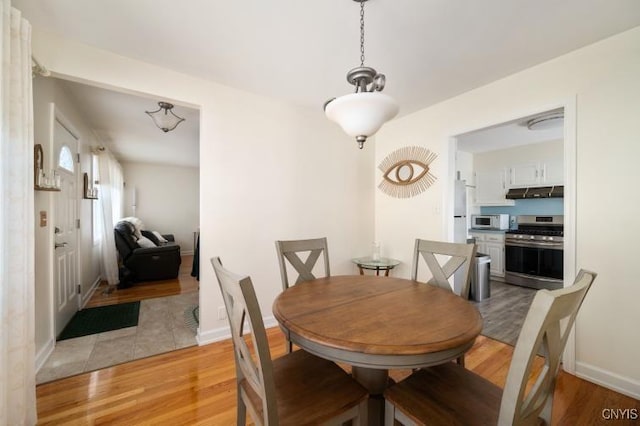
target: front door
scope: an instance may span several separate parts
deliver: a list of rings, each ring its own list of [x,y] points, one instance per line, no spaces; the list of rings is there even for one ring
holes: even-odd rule
[[[79,192],[77,186],[77,163],[78,139],[57,120],[55,120],[54,129],[54,144],[57,162],[56,173],[59,180],[61,192],[54,196],[55,200],[55,244],[54,267],[55,327],[57,337],[79,309],[78,286],[79,282],[78,265],[79,259],[77,246],[78,208]]]

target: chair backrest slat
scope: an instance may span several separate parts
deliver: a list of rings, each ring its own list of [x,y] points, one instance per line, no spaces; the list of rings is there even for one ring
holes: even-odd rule
[[[320,256],[323,255],[324,268],[325,276],[330,276],[330,271],[327,238],[319,238],[316,239],[280,241],[276,241],[276,246],[279,262],[283,289],[285,290],[291,285],[289,279],[285,259],[291,264],[298,274],[294,284],[305,281],[316,279],[312,272]],[[304,262],[298,255],[302,252],[310,252],[307,258]]]
[[[418,265],[422,256],[432,274],[432,278],[427,283],[452,291],[451,286],[448,280],[457,271],[462,268],[463,274],[462,278],[463,284],[459,294],[463,298],[468,299],[469,293],[469,287],[471,276],[471,269],[476,252],[476,248],[475,244],[465,244],[435,241],[416,239],[413,258],[412,271],[411,280],[417,280],[418,274]],[[437,254],[451,257],[442,266],[437,258]]]
[[[541,290],[537,292],[529,310],[516,345],[507,378],[500,409],[499,425],[521,425],[536,424],[540,417],[550,425],[553,393],[563,351],[580,307],[597,274],[581,269],[573,286],[553,291]],[[544,364],[533,385],[527,393],[527,384],[532,377],[533,363],[538,354],[544,355]]]

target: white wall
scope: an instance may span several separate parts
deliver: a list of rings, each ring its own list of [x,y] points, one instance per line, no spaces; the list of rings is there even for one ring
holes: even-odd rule
[[[47,352],[52,349],[55,339],[53,323],[54,314],[53,285],[53,225],[55,221],[55,201],[59,193],[51,192],[35,191],[35,226],[35,329],[36,361],[40,366],[46,358]],[[51,105],[69,121],[78,132],[80,156],[78,188],[82,188],[82,172],[89,172],[91,167],[90,146],[96,144],[96,140],[80,111],[75,106],[72,99],[60,88],[55,79],[36,77],[34,81],[34,142],[43,145],[45,171],[53,169],[55,156],[51,136]],[[92,201],[79,199],[79,217],[81,221],[80,238],[80,271],[81,298],[85,301],[100,275],[99,246],[93,246],[92,219]],[[46,212],[48,217],[47,227],[40,227],[40,211]]]
[[[263,314],[270,317],[272,302],[281,287],[274,241],[280,239],[328,236],[332,274],[355,272],[349,258],[368,253],[373,236],[373,144],[362,150],[336,126],[324,118],[320,100],[317,108],[307,110],[129,59],[40,32],[35,28],[33,32],[33,54],[52,72],[82,81],[97,82],[105,87],[155,95],[174,103],[201,108],[200,149],[201,311],[200,342],[225,336],[226,321],[216,320],[217,307],[224,305],[209,260],[218,254],[229,269],[252,276]]]
[[[200,228],[199,211],[199,168],[127,162],[121,162],[125,182],[124,201],[124,216],[133,216],[132,199],[134,189],[136,193],[136,216],[142,220],[147,230],[158,231],[163,234],[172,233],[181,248],[181,254],[193,254],[194,246],[194,238],[193,233]]]
[[[576,126],[568,131],[575,132],[577,142],[575,187],[577,200],[573,206],[565,204],[565,211],[576,211],[576,263],[578,268],[588,268],[600,273],[583,306],[576,325],[576,372],[640,399],[640,340],[638,336],[640,288],[636,266],[638,257],[633,236],[640,234],[638,218],[640,203],[636,188],[640,175],[637,163],[640,153],[638,138],[638,114],[640,107],[640,27],[626,32],[404,117],[388,124],[379,132],[376,143],[376,162],[380,161],[394,149],[411,144],[426,146],[441,156],[432,164],[438,182],[424,193],[407,201],[394,199],[376,191],[376,238],[388,247],[388,254],[405,262],[397,272],[408,276],[412,243],[416,237],[447,238],[445,230],[448,194],[454,174],[450,168],[452,151],[448,143],[452,136],[576,102]]]

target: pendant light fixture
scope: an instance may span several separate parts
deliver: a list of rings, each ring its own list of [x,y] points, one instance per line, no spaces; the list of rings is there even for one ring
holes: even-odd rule
[[[173,130],[183,121],[185,121],[185,119],[178,116],[172,111],[174,105],[170,103],[160,101],[159,103],[158,101],[159,109],[151,112],[149,111],[145,111],[152,119],[157,127],[166,133]]]
[[[364,66],[364,3],[368,0],[352,0],[360,3],[360,66],[352,69],[347,74],[347,81],[355,87],[355,93],[331,99],[325,103],[324,108],[327,118],[339,124],[348,135],[355,137],[360,149],[368,137],[376,133],[383,124],[397,115],[399,108],[394,99],[387,95],[380,93],[385,87],[385,76],[379,73],[373,68]]]

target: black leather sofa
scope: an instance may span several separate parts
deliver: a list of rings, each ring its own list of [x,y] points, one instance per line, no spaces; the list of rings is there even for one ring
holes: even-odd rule
[[[143,248],[137,244],[135,236],[135,227],[128,221],[119,221],[114,228],[115,244],[121,260],[121,287],[125,287],[134,282],[172,279],[177,277],[181,262],[180,247],[176,242],[172,234],[163,235],[169,242],[155,247]],[[145,235],[149,236],[146,231],[142,231]]]

